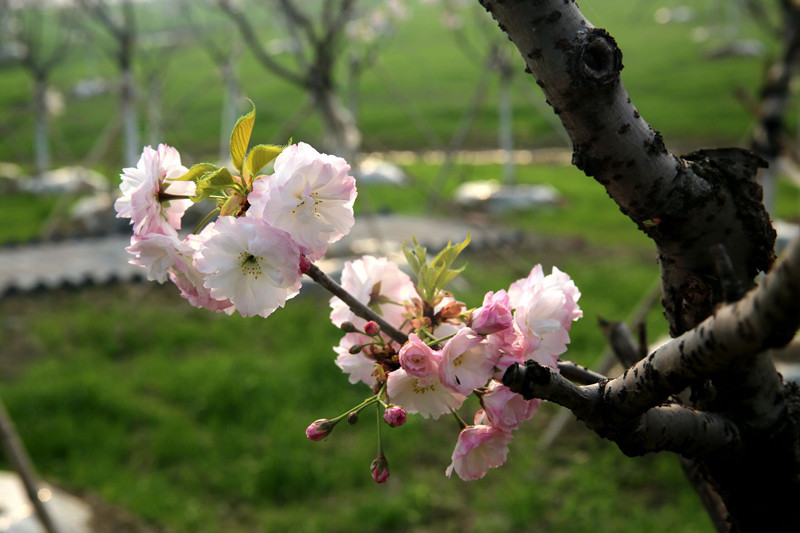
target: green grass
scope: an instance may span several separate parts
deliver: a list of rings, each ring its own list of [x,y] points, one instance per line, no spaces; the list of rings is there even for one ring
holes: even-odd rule
[[[303,436],[308,422],[344,411],[368,393],[367,388],[351,386],[331,361],[338,334],[327,322],[327,296],[317,291],[306,292],[267,320],[229,317],[192,309],[179,299],[174,288],[147,284],[13,297],[0,301],[0,342],[4,377],[0,391],[40,472],[48,479],[75,491],[91,491],[170,531],[345,531],[515,531],[533,528],[544,531],[591,531],[600,523],[607,531],[708,531],[710,526],[673,456],[652,456],[634,460],[576,426],[549,452],[537,452],[537,439],[556,409],[549,405],[517,434],[506,466],[471,484],[443,477],[458,430],[452,420],[426,421],[414,417],[403,427],[383,432],[392,475],[387,485],[375,486],[367,471],[376,449],[373,412],[365,411],[356,427],[340,426],[328,440],[314,444]],[[586,363],[595,361],[603,346],[593,320],[598,313],[610,317],[624,313],[653,279],[653,265],[638,253],[608,256],[597,250],[581,249],[578,255],[592,254],[592,264],[546,250],[520,250],[515,261],[496,261],[482,254],[470,255],[464,298],[473,306],[487,288],[506,286],[537,261],[566,268],[582,289],[585,318],[574,325],[569,356]],[[609,285],[609,277],[624,267],[626,292]],[[478,407],[469,402],[465,417]]]

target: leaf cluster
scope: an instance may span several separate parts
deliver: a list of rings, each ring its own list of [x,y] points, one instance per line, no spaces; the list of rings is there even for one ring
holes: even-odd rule
[[[446,247],[441,251],[428,263],[427,249],[419,244],[413,236],[413,248],[407,247],[407,241],[403,243],[403,252],[409,265],[417,280],[416,289],[421,298],[426,302],[432,302],[443,288],[463,271],[465,266],[458,268],[451,268],[454,262],[469,243],[471,238],[469,233],[464,241],[454,245],[449,240]]]

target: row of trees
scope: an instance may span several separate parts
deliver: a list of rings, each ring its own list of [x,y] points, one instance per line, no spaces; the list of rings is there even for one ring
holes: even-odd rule
[[[158,142],[162,137],[161,81],[169,62],[169,55],[177,46],[189,44],[201,46],[214,63],[225,88],[221,125],[220,157],[227,153],[227,138],[241,110],[243,97],[242,85],[237,74],[237,63],[244,49],[250,50],[262,67],[272,74],[296,86],[308,95],[307,104],[284,129],[290,130],[314,111],[322,118],[326,148],[335,153],[354,154],[360,145],[360,133],[355,123],[353,104],[348,108],[342,97],[343,88],[357,86],[359,74],[373,62],[387,36],[392,34],[396,23],[405,17],[405,3],[400,0],[388,0],[376,3],[352,0],[241,2],[231,0],[181,1],[170,4],[150,6],[130,0],[76,0],[68,2],[0,0],[0,45],[3,51],[2,64],[19,65],[29,73],[32,83],[31,108],[35,116],[35,168],[40,174],[52,166],[48,138],[48,93],[54,71],[64,62],[71,46],[93,46],[106,52],[117,69],[118,128],[122,133],[122,159],[127,166],[136,162],[142,145],[139,108],[147,109],[147,143]],[[141,19],[162,15],[171,8],[179,15],[183,26],[167,30],[147,31]],[[340,79],[343,73],[349,73],[348,84]],[[264,31],[263,20],[269,24],[269,32]],[[341,64],[346,58],[348,69],[343,69]]]

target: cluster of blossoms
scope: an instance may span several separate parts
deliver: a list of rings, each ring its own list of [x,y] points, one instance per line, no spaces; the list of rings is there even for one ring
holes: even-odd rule
[[[426,250],[418,244],[404,251],[416,282],[388,259],[366,256],[345,264],[340,287],[311,265],[352,228],[356,185],[348,164],[339,157],[322,154],[303,142],[285,147],[261,145],[248,149],[256,110],[239,119],[231,138],[231,158],[237,173],[204,162],[187,169],[174,148],[162,144],[156,149],[146,147],[136,167],[123,169],[120,197],[114,206],[120,218],[129,218],[134,231],[128,249],[133,263],[146,269],[148,280],[172,281],[192,305],[216,311],[266,317],[299,292],[303,272],[333,291],[331,321],[346,333],[336,348],[336,363],[354,383],[365,383],[373,392],[360,404],[336,418],[316,420],[305,432],[312,441],[326,438],[340,420],[356,421],[361,410],[371,405],[383,410],[383,418],[391,428],[404,424],[409,413],[435,419],[453,413],[462,427],[447,475],[455,473],[464,480],[478,479],[505,462],[513,431],[536,412],[541,400],[528,401],[502,384],[501,379],[508,366],[531,359],[556,371],[559,356],[566,351],[572,322],[583,316],[577,302],[581,294],[569,276],[555,268],[546,276],[539,265],[507,289],[486,293],[482,306],[470,310],[443,287],[462,271],[450,267],[469,241],[448,246],[429,262]],[[216,201],[216,207],[191,234],[179,235],[184,215],[193,204],[206,200]],[[457,413],[468,396],[475,394],[481,406],[470,425]],[[370,469],[379,484],[389,477],[388,463],[381,448]],[[272,163],[272,175],[259,173]]]
[[[445,414],[454,413],[462,426],[447,474],[454,472],[465,481],[482,478],[488,470],[505,462],[513,431],[538,410],[541,400],[526,400],[501,383],[502,375],[510,365],[532,359],[557,371],[558,356],[566,351],[572,322],[583,316],[578,304],[580,292],[568,275],[554,268],[551,274],[545,276],[540,265],[533,268],[528,277],[518,280],[506,290],[486,293],[481,307],[470,310],[448,292],[437,289],[427,291],[387,259],[365,256],[344,266],[341,286],[364,304],[375,310],[391,325],[408,336],[407,343],[396,342],[375,324],[358,316],[337,297],[331,299],[331,321],[346,332],[336,349],[336,363],[348,376],[351,383],[362,382],[373,389],[375,401],[385,406],[384,419],[393,427],[405,422],[406,413],[436,419]],[[334,420],[321,419],[308,427],[307,435],[315,441],[327,437],[337,422],[368,405],[368,401]],[[464,422],[457,412],[470,394],[476,395],[482,408],[475,413],[472,425]],[[388,475],[385,458],[381,452],[382,470],[375,480],[381,483]],[[432,293],[434,298],[426,299],[423,294]]]
[[[261,145],[255,147],[245,156],[250,130],[246,129],[244,149],[235,150],[236,129],[231,141],[234,165],[242,175],[232,175],[225,169],[204,163],[188,169],[182,165],[178,151],[162,143],[157,149],[146,147],[135,168],[125,168],[121,176],[121,197],[114,203],[118,216],[131,219],[133,234],[128,252],[134,256],[131,263],[147,268],[147,278],[162,283],[169,279],[179,287],[182,296],[195,306],[230,313],[237,311],[243,316],[267,316],[299,292],[303,269],[326,252],[329,245],[348,233],[354,223],[353,206],[356,195],[355,179],[349,175],[350,167],[343,159],[320,153],[305,143],[294,144],[285,148]],[[182,217],[193,203],[206,199],[217,200],[218,218],[188,235],[179,235]],[[274,171],[270,176],[256,174],[274,158]]]

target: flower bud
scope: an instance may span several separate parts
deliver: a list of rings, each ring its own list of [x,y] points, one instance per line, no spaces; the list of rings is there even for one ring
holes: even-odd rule
[[[348,424],[353,425],[358,422],[359,415],[358,412],[352,412],[348,414],[347,418]]]
[[[357,329],[352,322],[346,321],[341,324],[340,329],[344,332],[346,333],[350,333],[358,331]]]
[[[384,420],[392,427],[397,427],[402,425],[406,422],[407,416],[406,412],[403,408],[398,406],[392,405],[385,410],[383,416]]]
[[[385,457],[382,453],[373,460],[370,468],[373,479],[376,483],[383,483],[389,478],[389,474],[388,462]]]
[[[364,331],[366,335],[373,336],[377,335],[380,331],[380,326],[374,321],[368,321],[364,327]]]
[[[332,432],[334,425],[329,419],[318,419],[307,427],[306,431],[306,435],[310,440],[319,441],[325,438]]]
[[[306,273],[310,268],[311,267],[311,263],[307,258],[306,256],[301,254],[300,256],[299,267],[299,272],[301,275]]]

